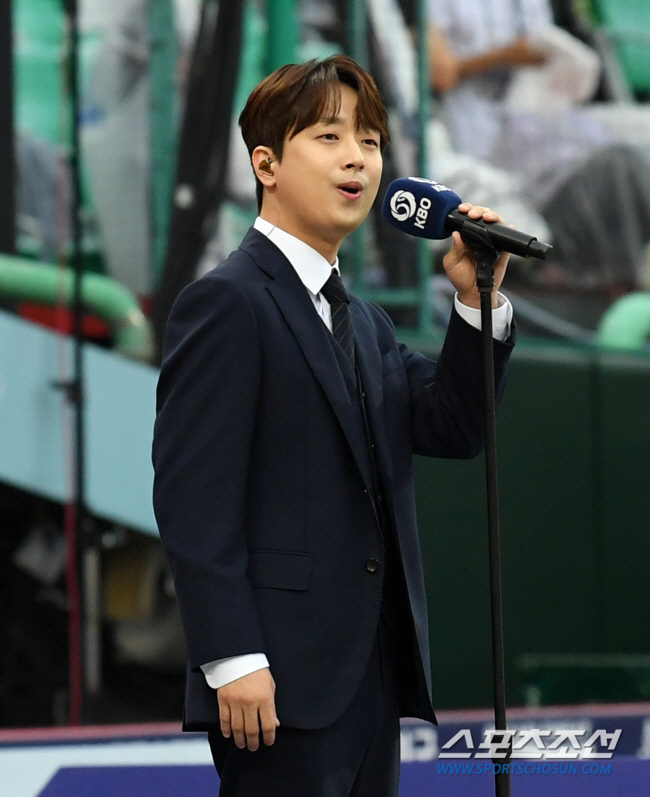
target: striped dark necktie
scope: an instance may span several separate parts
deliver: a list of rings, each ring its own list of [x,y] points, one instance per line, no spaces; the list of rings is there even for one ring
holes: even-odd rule
[[[331,306],[332,331],[335,338],[345,352],[354,367],[355,362],[354,345],[354,335],[349,306],[350,299],[340,276],[333,269],[329,278],[321,290],[321,292]]]

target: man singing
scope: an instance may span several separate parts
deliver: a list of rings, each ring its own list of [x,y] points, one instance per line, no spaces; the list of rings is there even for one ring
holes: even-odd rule
[[[397,797],[399,776],[399,717],[412,715],[433,722],[426,607],[413,492],[412,455],[469,458],[482,448],[484,425],[479,299],[475,261],[457,234],[443,264],[458,296],[438,363],[395,342],[393,326],[384,310],[347,293],[338,272],[338,250],[344,238],[365,220],[378,190],[388,133],[386,111],[371,76],[348,57],[337,55],[322,61],[282,67],[255,87],[239,119],[257,181],[259,216],[238,249],[223,264],[185,288],[176,301],[167,326],[159,385],[153,454],[155,513],[173,573],[184,626],[189,660],[184,729],[207,730],[223,797]],[[493,297],[497,386],[502,386],[512,345],[511,306],[497,291],[506,269],[507,254],[497,262]],[[461,204],[472,219],[500,220],[494,211]]]

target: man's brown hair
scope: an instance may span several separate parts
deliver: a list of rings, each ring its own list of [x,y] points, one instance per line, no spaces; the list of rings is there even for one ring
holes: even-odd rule
[[[343,55],[334,55],[322,61],[315,59],[302,64],[291,64],[280,67],[258,84],[249,97],[238,121],[250,156],[258,145],[271,148],[279,162],[282,158],[284,141],[323,119],[332,121],[339,113],[340,95],[338,88],[341,84],[349,86],[357,92],[356,128],[377,131],[380,135],[380,145],[382,152],[389,140],[387,113],[376,85],[371,75],[352,59]],[[261,209],[263,192],[262,183],[256,178],[257,209]]]

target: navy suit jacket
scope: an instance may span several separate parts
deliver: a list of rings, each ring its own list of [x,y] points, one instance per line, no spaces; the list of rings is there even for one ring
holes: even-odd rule
[[[266,652],[276,684],[276,709],[282,725],[307,729],[326,726],[340,716],[358,689],[373,645],[382,597],[384,546],[375,508],[365,440],[336,354],[335,343],[295,271],[276,245],[253,229],[226,262],[182,290],[168,321],[158,392],[153,452],[155,513],[174,578],[183,621],[189,660],[184,726],[188,730],[206,729],[219,722],[217,701],[198,667],[221,657]],[[469,459],[482,449],[484,428],[481,334],[453,313],[438,364],[396,342],[392,323],[383,310],[352,295],[351,306],[357,354],[389,521],[399,546],[416,642],[412,653],[423,679],[409,699],[409,714],[432,720],[428,631],[422,564],[416,524],[412,464],[413,453]],[[500,391],[513,342],[495,343],[496,381]],[[379,569],[365,567],[369,559],[377,559]]]

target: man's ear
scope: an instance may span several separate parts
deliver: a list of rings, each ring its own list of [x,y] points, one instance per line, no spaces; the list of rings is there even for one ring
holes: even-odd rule
[[[263,146],[255,147],[251,157],[254,170],[256,176],[265,187],[272,187],[275,183],[275,178],[272,164],[277,161],[271,149]]]

